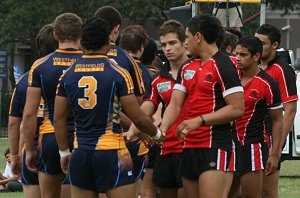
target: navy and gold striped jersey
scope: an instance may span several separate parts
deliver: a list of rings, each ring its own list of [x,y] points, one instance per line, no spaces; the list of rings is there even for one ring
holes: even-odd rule
[[[150,71],[148,67],[141,63],[141,62],[137,57],[133,57],[134,60],[137,65],[138,65],[142,75],[143,80],[143,84],[145,88],[145,92],[144,97],[145,99],[145,96],[150,94],[151,90],[151,86],[152,76],[154,76],[154,73],[151,71]]]
[[[120,97],[132,94],[134,94],[133,82],[128,72],[124,69],[117,65],[114,61],[110,61],[107,56],[93,53],[91,54],[83,55],[61,78],[60,82],[57,88],[57,95],[68,98],[74,116],[76,132],[75,135],[74,148],[88,150],[105,150],[125,148],[125,144],[120,123],[119,113],[121,110]]]
[[[133,81],[134,85],[134,93],[137,97],[138,96],[144,95],[145,91],[145,87],[144,87],[142,75],[139,69],[139,67],[135,62],[133,58],[124,50],[120,47],[112,43],[110,46],[110,48],[107,54],[109,58],[110,58],[114,59],[117,63],[118,65],[127,70],[131,77]]]
[[[22,75],[16,84],[10,104],[9,115],[14,117],[18,117],[22,118],[23,114],[24,106],[25,108],[26,99],[28,84],[28,80],[29,72],[26,72],[26,73]],[[43,116],[44,104],[43,100],[41,100],[38,111],[37,116],[37,129],[35,139],[35,144],[37,144],[37,140],[39,132],[39,129],[43,122]]]
[[[33,65],[30,70],[29,74],[28,85],[31,87],[37,87],[41,89],[42,93],[42,98],[44,99],[45,105],[44,118],[53,125],[54,104],[56,89],[60,77],[63,73],[66,70],[78,59],[82,56],[82,52],[78,50],[74,49],[57,49],[56,51],[44,57],[37,60]],[[70,132],[74,131],[74,122],[70,115],[70,117],[68,120],[68,128]],[[54,133],[54,128],[49,124],[50,127],[43,129],[42,133]]]

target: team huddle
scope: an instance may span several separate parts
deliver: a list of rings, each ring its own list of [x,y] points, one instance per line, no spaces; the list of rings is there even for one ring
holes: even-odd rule
[[[88,197],[131,198],[139,196],[143,198],[177,198],[264,197],[278,197],[278,182],[282,149],[295,117],[297,100],[296,75],[293,69],[275,53],[280,44],[280,32],[274,25],[266,24],[259,27],[254,36],[241,37],[235,44],[228,42],[224,29],[218,19],[214,16],[203,14],[191,18],[185,27],[177,20],[170,20],[163,23],[159,31],[160,42],[167,61],[159,68],[156,45],[140,25],[129,25],[121,31],[122,17],[116,9],[110,6],[105,6],[98,9],[92,18],[83,23],[80,17],[72,13],[65,13],[57,16],[53,23],[43,27],[36,38],[36,45],[41,58],[35,61],[30,70],[18,80],[11,102],[9,117],[9,133],[12,170],[14,174],[21,175],[25,197],[72,197],[77,198]]]

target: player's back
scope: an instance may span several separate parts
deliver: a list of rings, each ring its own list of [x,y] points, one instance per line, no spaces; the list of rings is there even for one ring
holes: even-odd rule
[[[79,58],[81,57],[82,53],[80,50],[72,49],[59,49],[54,52],[43,58],[39,59],[41,61],[37,61],[32,67],[29,74],[29,78],[28,83],[30,87],[36,87],[40,88],[42,92],[42,96],[45,102],[46,115],[50,120],[53,124],[54,103],[56,88],[60,77],[63,73],[66,70]]]
[[[72,108],[74,118],[76,125],[76,138],[75,147],[90,150],[95,150],[117,149],[121,147],[125,147],[125,142],[123,146],[122,128],[120,124],[119,113],[121,109],[120,102],[120,97],[126,95],[133,94],[133,84],[128,72],[114,63],[110,62],[107,56],[95,54],[84,55],[63,75],[58,90],[58,95],[67,96]]]
[[[139,72],[139,67],[132,57],[123,49],[121,47],[114,45],[116,44],[111,44],[110,48],[107,54],[109,58],[111,58],[115,60],[119,66],[127,70],[131,77],[133,81],[134,85],[134,91],[135,95],[139,96],[144,94],[145,92],[145,88],[143,83],[143,79],[140,70]]]

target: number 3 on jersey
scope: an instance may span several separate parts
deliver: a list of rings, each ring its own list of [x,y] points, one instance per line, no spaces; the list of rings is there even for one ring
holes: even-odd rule
[[[92,76],[84,76],[86,77],[82,77],[78,82],[78,87],[80,88],[84,88],[84,98],[79,98],[78,100],[78,104],[84,109],[93,109],[95,106],[97,102],[97,96],[95,93],[95,92],[97,89],[97,80]]]

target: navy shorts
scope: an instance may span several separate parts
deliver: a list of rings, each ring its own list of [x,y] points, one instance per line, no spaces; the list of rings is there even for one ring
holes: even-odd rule
[[[136,180],[141,179],[143,179],[145,172],[145,168],[148,163],[148,154],[145,154],[140,156],[138,155],[140,147],[140,140],[136,140],[138,141],[128,142],[127,141],[126,146],[131,156],[133,164],[134,170],[134,178],[135,176]]]
[[[153,174],[153,178],[152,180],[155,185],[161,188],[181,188],[182,186],[182,181],[180,172],[182,161],[181,153],[176,154],[158,155],[154,164]]]
[[[110,189],[118,187],[124,185],[131,184],[135,182],[135,178],[133,172],[133,165],[132,160],[127,148],[116,150],[85,150],[75,149],[71,156],[69,167],[69,178],[72,185],[85,189],[97,192],[102,193]]]
[[[39,170],[40,171],[45,173],[46,174],[55,175],[63,173],[61,169],[60,162],[60,158],[57,144],[54,133],[50,133],[52,134],[43,134],[41,138],[42,138],[40,148]],[[69,147],[71,151],[73,149],[73,145],[74,135],[69,133],[68,139],[69,143]]]
[[[22,157],[22,169],[21,178],[22,184],[27,185],[39,185],[38,176],[38,174],[30,171],[28,170],[26,164],[25,165],[26,154],[26,150],[24,149]]]
[[[231,152],[226,151],[222,149],[210,148],[187,148],[183,150],[182,157],[182,162],[181,171],[182,177],[192,180],[198,180],[200,175],[204,172],[206,171],[213,170],[227,171],[229,166],[231,154]]]

